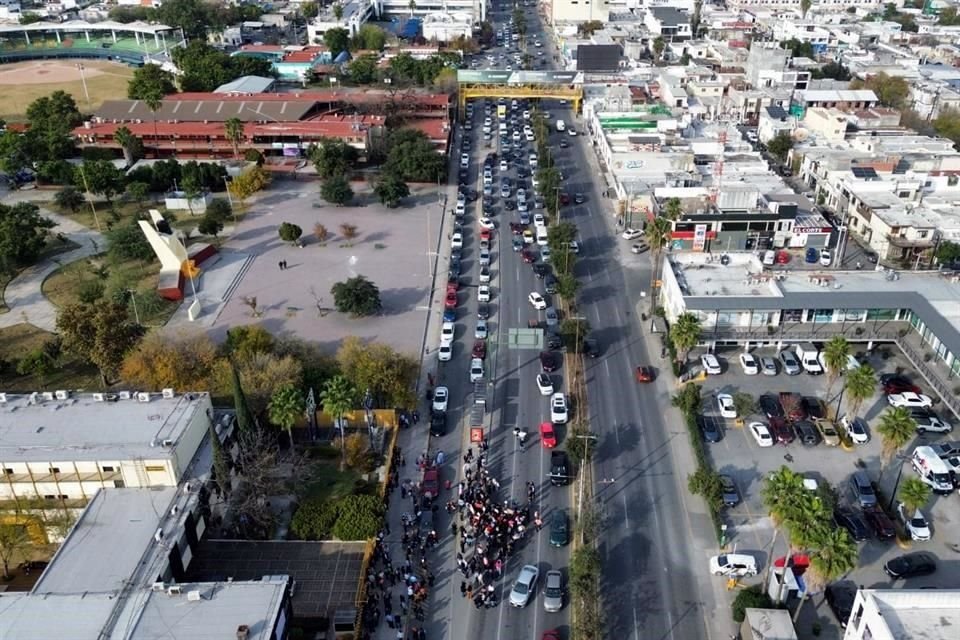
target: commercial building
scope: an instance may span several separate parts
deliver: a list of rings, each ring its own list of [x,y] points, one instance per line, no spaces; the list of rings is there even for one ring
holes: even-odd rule
[[[551,24],[566,23],[575,24],[594,20],[605,22],[609,19],[611,9],[609,0],[552,0],[549,13]]]
[[[449,96],[408,91],[369,90],[331,90],[273,94],[236,94],[186,93],[169,95],[154,112],[141,100],[107,100],[89,120],[73,132],[78,145],[121,150],[113,136],[118,128],[125,127],[142,140],[147,155],[153,157],[210,158],[232,158],[238,150],[255,149],[267,156],[302,158],[310,146],[328,138],[342,139],[365,154],[386,135],[386,112],[393,111],[406,115],[405,125],[423,130],[439,149],[445,151],[450,131],[451,104]],[[244,123],[242,139],[236,144],[227,135],[225,122],[235,117]]]
[[[687,312],[696,315],[702,324],[702,342],[712,348],[719,345],[776,346],[794,342],[823,341],[842,334],[848,341],[866,343],[869,349],[879,342],[897,342],[914,366],[939,393],[948,407],[960,417],[960,401],[952,391],[960,371],[960,275],[953,272],[902,272],[879,268],[875,271],[765,268],[755,253],[713,251],[669,253],[663,258],[659,304],[664,308],[668,322]]]
[[[852,613],[845,630],[844,640],[898,640],[902,639],[949,640],[955,636],[955,630],[960,623],[960,591],[949,589],[860,589],[853,604]]]

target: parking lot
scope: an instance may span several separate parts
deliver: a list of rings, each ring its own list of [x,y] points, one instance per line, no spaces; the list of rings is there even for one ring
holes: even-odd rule
[[[786,375],[779,360],[777,375],[745,375],[738,359],[741,349],[717,351],[722,371],[721,375],[708,375],[703,382],[704,420],[718,427],[723,438],[707,446],[717,471],[733,478],[741,498],[740,504],[727,510],[725,520],[728,527],[727,538],[737,551],[754,555],[761,569],[761,575],[746,582],[760,583],[769,562],[786,554],[786,544],[781,536],[775,549],[769,548],[774,537],[773,524],[763,504],[761,490],[766,476],[784,465],[821,485],[828,483],[836,491],[839,507],[861,513],[850,479],[854,473],[863,469],[879,492],[880,504],[895,521],[897,503],[890,504],[901,463],[903,479],[915,475],[908,458],[916,446],[954,439],[956,434],[922,434],[905,447],[905,459],[885,463],[881,456],[882,440],[873,430],[888,405],[880,386],[874,397],[864,403],[859,413],[866,420],[869,442],[848,447],[825,445],[822,435],[817,445],[804,445],[798,438],[789,443],[779,442],[774,431],[773,446],[761,447],[750,432],[750,422],[770,422],[757,408],[739,426],[734,419],[720,417],[717,394],[745,393],[756,399],[765,394],[778,395],[785,392],[826,401],[834,415],[843,382],[842,376],[827,394],[828,377],[824,375]],[[904,548],[931,551],[939,560],[939,570],[930,576],[909,579],[906,583],[910,588],[933,587],[960,588],[960,578],[953,569],[960,563],[960,555],[950,546],[960,542],[960,506],[956,495],[934,496],[922,511],[931,525],[932,541],[901,543],[895,540],[879,540],[872,536],[860,544],[860,567],[848,577],[861,586],[890,588],[893,582],[883,571],[883,563],[904,553]],[[928,392],[919,376],[912,375],[907,362],[894,350],[886,359],[876,352],[867,357],[859,344],[853,351],[880,374],[896,372],[898,368],[924,391]],[[824,630],[824,637],[836,637],[840,628],[826,606],[804,612],[810,617],[815,611]],[[772,348],[750,351],[755,358],[778,355]],[[941,415],[948,422],[955,423],[954,415]],[[846,402],[838,414],[846,412]]]

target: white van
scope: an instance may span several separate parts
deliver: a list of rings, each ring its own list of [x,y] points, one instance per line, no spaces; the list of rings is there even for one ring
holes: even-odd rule
[[[559,133],[565,131],[565,124],[563,120],[558,119],[556,123],[556,129]]]
[[[935,493],[946,495],[951,494],[954,488],[949,469],[945,463],[931,446],[920,446],[915,449],[911,462],[913,469],[917,472],[923,482],[929,485]]]
[[[536,243],[541,246],[546,246],[548,243],[547,227],[543,226],[538,226],[536,229]]]

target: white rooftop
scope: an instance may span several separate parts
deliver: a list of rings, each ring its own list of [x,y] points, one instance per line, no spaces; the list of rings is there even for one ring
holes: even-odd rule
[[[149,402],[140,402],[135,392],[131,398],[112,401],[96,401],[93,394],[75,394],[64,400],[45,400],[42,394],[36,396],[3,394],[0,398],[0,461],[64,461],[158,459],[173,457],[179,440],[198,411],[210,406],[207,393],[184,394],[165,399],[159,394],[149,394]],[[159,446],[165,439],[174,442],[170,447]]]
[[[710,254],[703,252],[681,252],[671,256],[670,263],[685,296],[781,296],[774,279],[763,276],[763,265],[754,253],[744,252],[723,253],[727,260],[727,265],[721,263],[722,254]]]
[[[875,605],[887,627],[888,634],[880,629],[873,629],[876,640],[907,638],[929,640],[954,640],[960,627],[960,590],[860,590],[866,601]]]
[[[174,487],[148,489],[101,489],[90,502],[33,589],[34,594],[116,593],[132,578],[147,552],[155,543],[153,537],[170,508],[177,491]]]

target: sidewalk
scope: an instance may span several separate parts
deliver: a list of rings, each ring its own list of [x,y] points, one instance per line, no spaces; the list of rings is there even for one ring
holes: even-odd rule
[[[26,322],[46,331],[53,332],[56,326],[57,311],[55,306],[42,295],[42,285],[46,277],[62,266],[106,250],[106,241],[101,233],[87,228],[57,213],[41,208],[40,214],[56,223],[55,227],[49,231],[53,234],[61,233],[69,240],[79,245],[77,249],[43,260],[21,272],[7,286],[3,294],[8,311],[0,316],[0,329]],[[13,202],[32,201],[28,198],[16,198]],[[31,194],[37,191],[16,192],[16,194]],[[4,202],[9,202],[9,198],[4,198]]]

